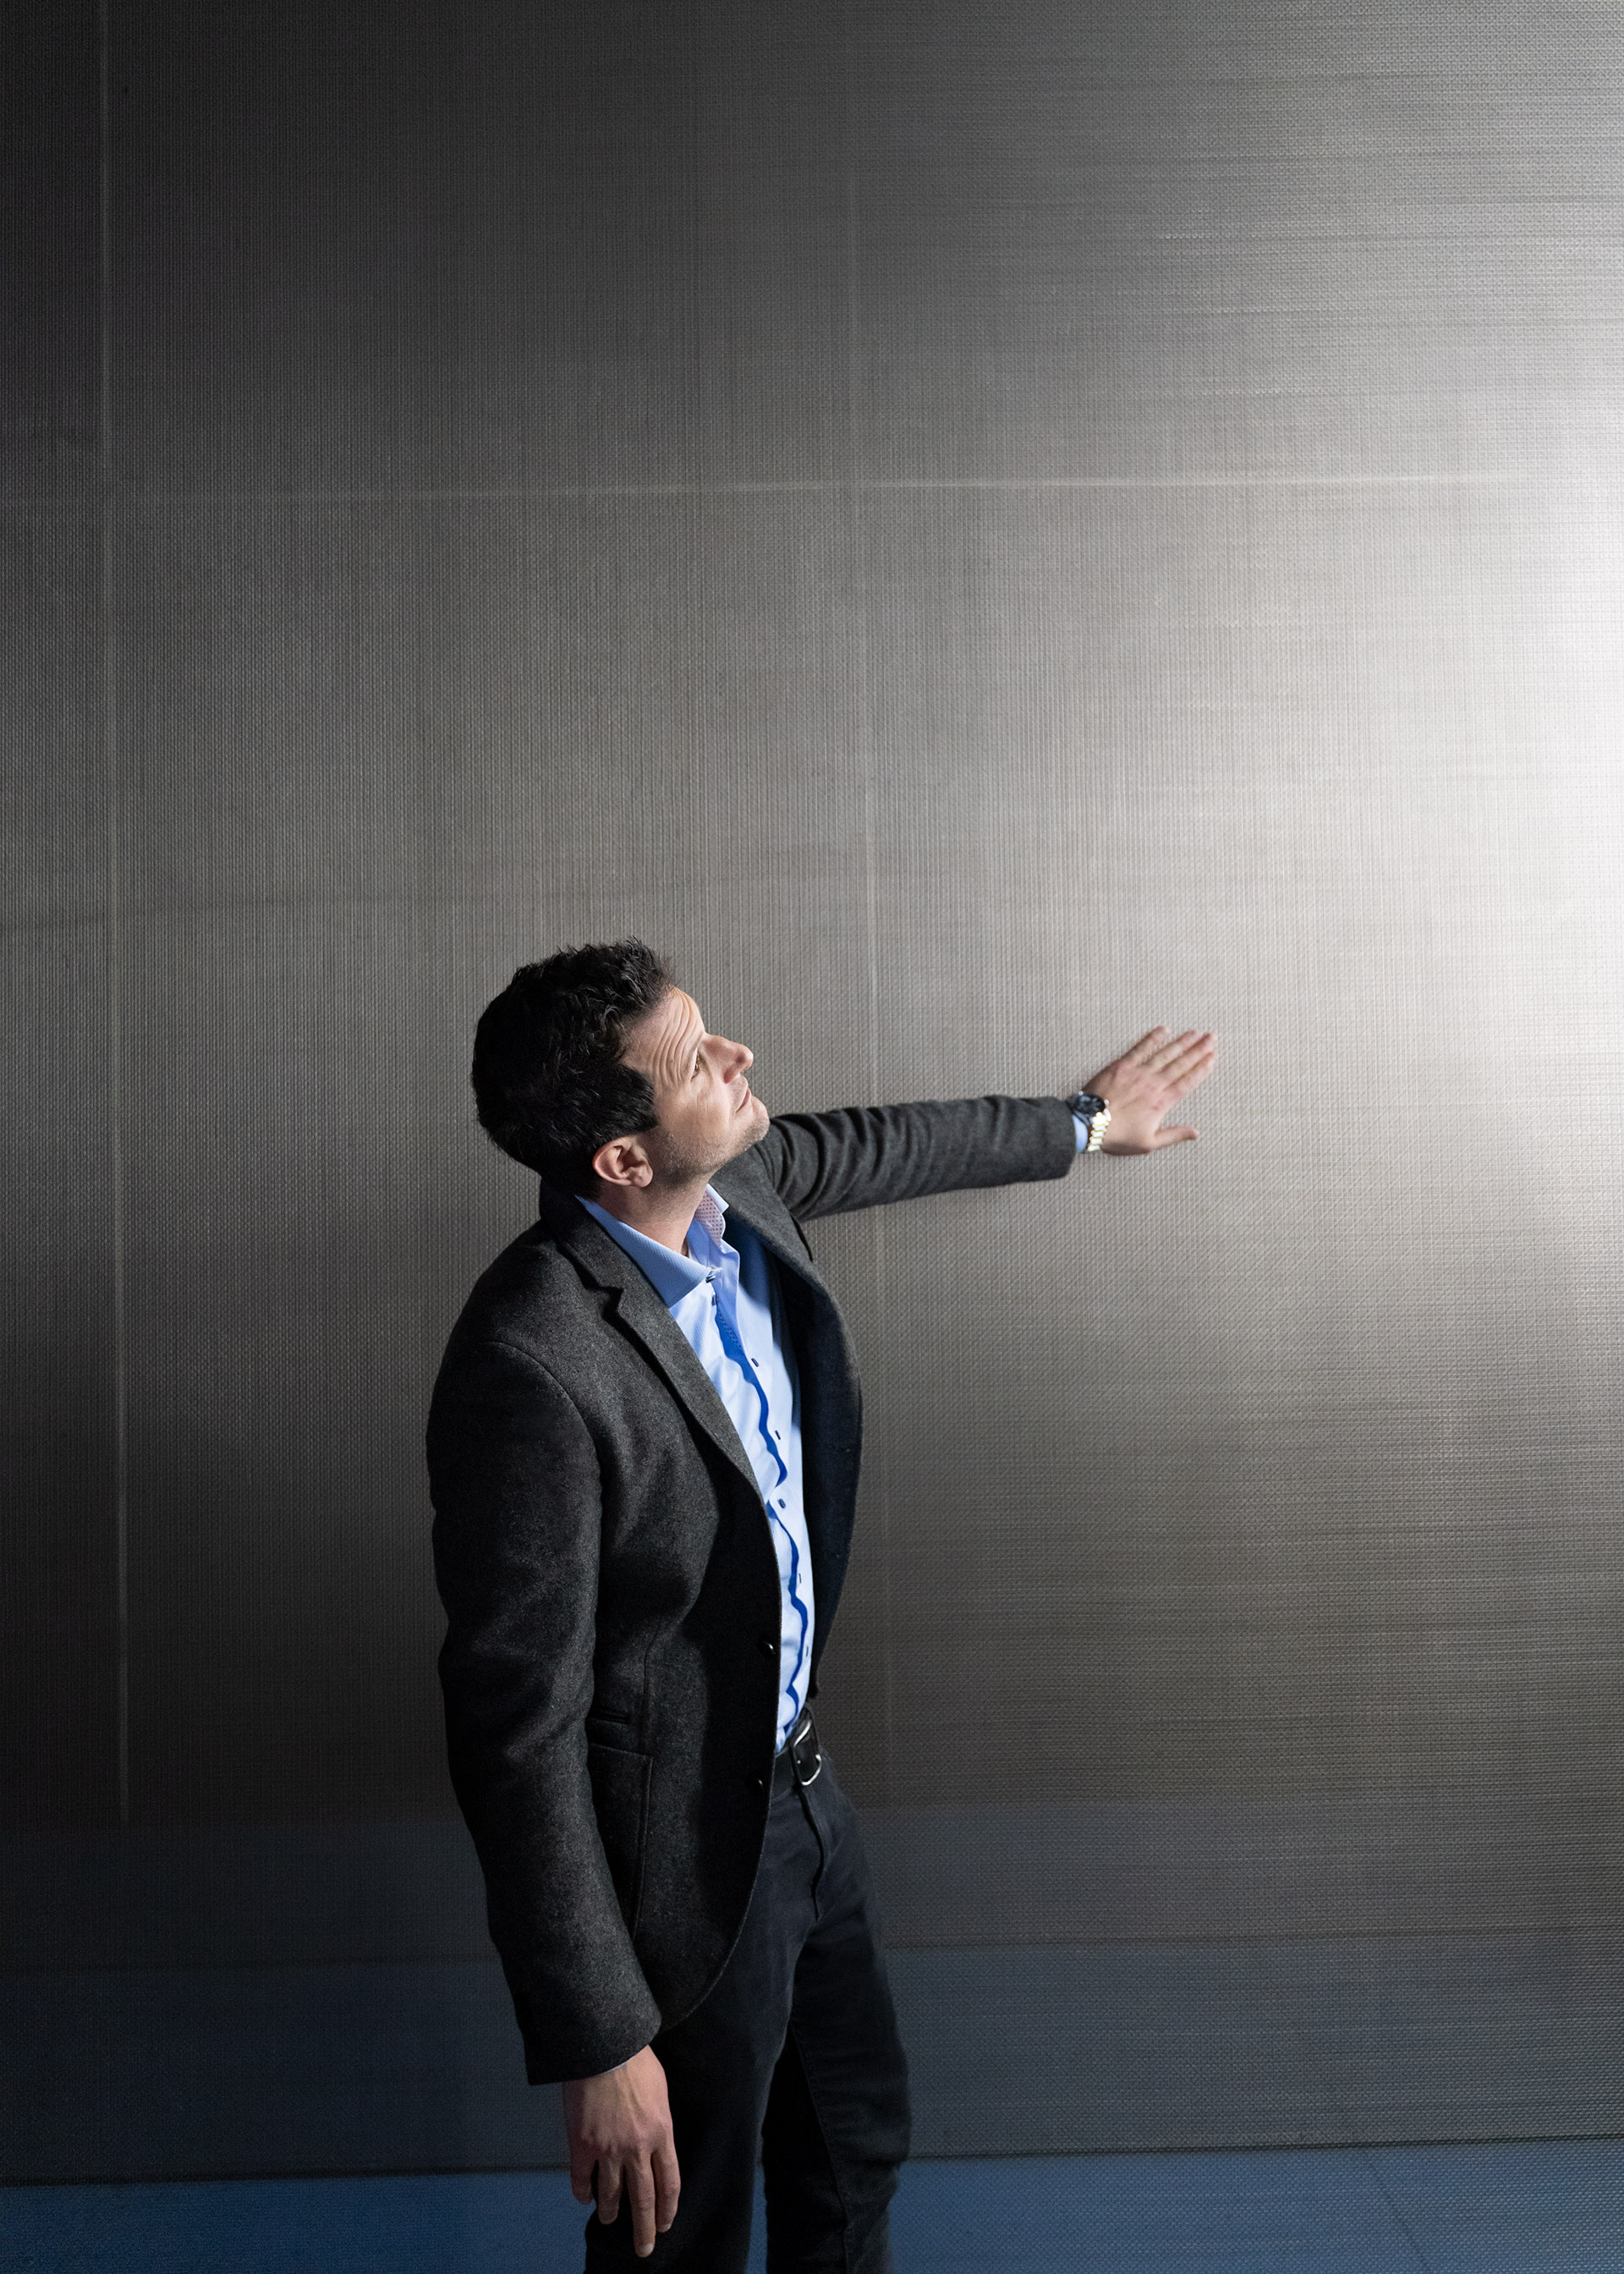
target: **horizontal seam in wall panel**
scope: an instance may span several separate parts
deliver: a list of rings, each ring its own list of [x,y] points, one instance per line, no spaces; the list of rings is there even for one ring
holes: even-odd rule
[[[69,1962],[0,1966],[0,1983],[33,1979],[79,1980],[109,1977],[263,1975],[373,1970],[432,1970],[477,1969],[500,1972],[500,1961],[493,1952],[490,1956],[438,1955],[397,1958],[379,1955],[210,1961],[132,1960],[127,1962]]]
[[[426,506],[447,504],[590,502],[599,500],[694,499],[806,494],[843,499],[853,493],[993,491],[1028,492],[1507,487],[1550,481],[1549,468],[1472,472],[1300,474],[1236,474],[1056,476],[874,477],[850,480],[535,486],[520,488],[357,490],[130,490],[122,500],[126,508],[240,504]]]
[[[1480,1940],[1563,1942],[1576,1939],[1624,1938],[1624,1917],[1566,1926],[1496,1922],[1444,1927],[1332,1929],[1276,1932],[1083,1937],[1066,1935],[971,1939],[919,1940],[884,1934],[883,1948],[892,1955],[1037,1950],[1149,1951],[1241,1947],[1257,1949],[1400,1943],[1435,1944]],[[0,1966],[0,1981],[47,1977],[64,1979],[118,1975],[248,1975],[389,1969],[434,1969],[474,1968],[500,1970],[495,1953],[485,1955],[300,1957],[218,1961],[140,1961]]]
[[[1351,2157],[1365,2153],[1535,2145],[1587,2145],[1624,2138],[1615,2131],[1454,2135],[1404,2134],[1283,2142],[1277,2137],[1133,2149],[1113,2146],[1092,2149],[1013,2147],[938,2150],[912,2148],[908,2161],[963,2165],[985,2163],[1119,2163],[1192,2156]],[[73,2176],[46,2179],[10,2179],[0,2182],[0,2195],[27,2189],[173,2190],[253,2184],[284,2184],[295,2188],[336,2180],[359,2181],[558,2173],[568,2170],[567,2162],[551,2163],[539,2157],[522,2162],[487,2162],[447,2165],[335,2165],[289,2170],[285,2165],[150,2177]]]
[[[1184,2157],[1358,2155],[1415,2150],[1613,2142],[1624,2143],[1624,2135],[1611,2127],[1585,2131],[1443,2134],[1386,2134],[1349,2133],[1335,2139],[1285,2137],[1279,2132],[1237,2140],[1216,2140],[1192,2131],[1173,2134],[1165,2143],[1147,2148],[1106,2147],[1038,2149],[1025,2147],[931,2150],[910,2149],[909,2162],[935,2161],[956,2164],[991,2161],[1137,2161]],[[984,2106],[984,2102],[944,2096],[932,2099],[931,2109]],[[536,2169],[563,2169],[538,2165]]]
[[[99,527],[105,504],[101,496],[88,497],[82,494],[14,492],[0,495],[0,519],[48,516],[65,523],[79,520]]]
[[[1068,76],[1063,83],[1065,96],[1168,94],[1303,91],[1337,87],[1384,87],[1458,94],[1468,90],[1503,95],[1508,82],[1510,64],[1493,72],[1463,73],[1440,60],[1405,67],[1355,67],[1343,71],[1231,72],[1187,72],[1176,77]],[[1530,105],[1537,94],[1568,95],[1576,82],[1596,88],[1610,87],[1620,74],[1603,70],[1587,69],[1520,79],[1516,89]],[[1059,70],[1070,60],[1066,53],[1046,49],[1040,54],[1028,50],[1019,58],[1022,64]],[[917,49],[893,48],[878,41],[869,43],[868,54],[906,62],[917,70]],[[1003,87],[990,89],[995,103],[1002,94],[1019,99],[1029,91],[1011,72]],[[1553,134],[1550,147],[1565,149],[1570,144]],[[1422,154],[1433,155],[1432,145],[1419,145]],[[1461,146],[1445,145],[1445,153],[1455,154]],[[1473,146],[1467,145],[1464,154],[1474,154]]]
[[[1273,1949],[1376,1944],[1472,1942],[1490,1939],[1504,1942],[1565,1942],[1573,1939],[1624,1939],[1624,1921],[1611,1920],[1576,1926],[1554,1926],[1502,1923],[1440,1927],[1302,1930],[1298,1931],[1119,1937],[1041,1936],[980,1940],[918,1941],[883,1934],[883,1947],[889,1954],[1033,1950],[1145,1950],[1229,1948]]]

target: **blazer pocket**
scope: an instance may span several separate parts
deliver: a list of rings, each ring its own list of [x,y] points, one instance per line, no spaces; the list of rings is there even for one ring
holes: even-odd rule
[[[587,1759],[597,1822],[628,1932],[635,1934],[640,1913],[651,1756],[588,1741]]]

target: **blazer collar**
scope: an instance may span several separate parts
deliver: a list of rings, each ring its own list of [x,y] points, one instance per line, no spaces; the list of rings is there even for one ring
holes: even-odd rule
[[[605,1316],[637,1342],[691,1418],[740,1473],[757,1498],[761,1490],[741,1441],[712,1382],[658,1293],[633,1258],[571,1196],[543,1185],[539,1208],[540,1220],[586,1282],[602,1292]]]
[[[665,1308],[645,1274],[620,1246],[579,1204],[574,1196],[544,1184],[539,1188],[539,1218],[591,1284],[621,1291],[640,1290]],[[711,1181],[727,1204],[728,1220],[745,1224],[777,1261],[826,1295],[827,1289],[805,1249],[792,1246],[751,1202],[750,1192],[730,1189],[732,1163],[726,1164]]]
[[[804,1246],[793,1245],[781,1236],[770,1219],[755,1207],[750,1178],[741,1178],[743,1190],[730,1189],[736,1163],[729,1163],[710,1181],[726,1202],[729,1220],[736,1218],[745,1224],[777,1261],[826,1296],[828,1291]],[[779,1202],[779,1214],[787,1216]]]

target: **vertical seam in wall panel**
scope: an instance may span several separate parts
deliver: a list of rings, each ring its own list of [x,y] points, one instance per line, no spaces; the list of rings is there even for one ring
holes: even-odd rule
[[[855,633],[856,751],[862,809],[868,1017],[868,1093],[870,1103],[880,1103],[879,998],[874,764],[874,719],[866,546],[859,442],[858,384],[857,196],[855,72],[853,11],[848,4],[841,16],[845,120],[845,234],[847,537],[850,546]],[[880,1542],[882,1662],[885,1805],[894,1801],[895,1652],[889,1465],[880,1446],[873,1495]],[[868,1213],[875,1272],[875,1314],[877,1347],[886,1350],[889,1319],[885,1212],[872,1209]]]
[[[116,1583],[115,1676],[117,1773],[119,1823],[128,1825],[131,1813],[130,1743],[127,1371],[122,1111],[121,951],[116,659],[112,611],[112,478],[110,399],[110,85],[109,0],[97,0],[99,139],[98,434],[102,757],[105,790],[105,893],[107,1086],[113,1347],[113,1484]]]

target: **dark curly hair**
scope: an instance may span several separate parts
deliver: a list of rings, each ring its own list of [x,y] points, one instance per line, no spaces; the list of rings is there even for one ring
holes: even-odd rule
[[[485,1008],[477,1023],[471,1075],[479,1123],[498,1147],[556,1187],[589,1197],[597,1187],[592,1156],[610,1139],[653,1129],[658,1121],[652,1085],[647,1076],[620,1061],[626,1030],[659,1003],[675,982],[668,962],[639,940],[629,940],[560,950],[542,962],[523,966]]]

